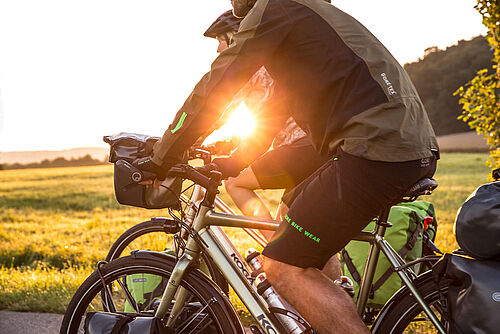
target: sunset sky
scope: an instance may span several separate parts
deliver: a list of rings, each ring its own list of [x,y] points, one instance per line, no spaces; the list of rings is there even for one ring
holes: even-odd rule
[[[216,56],[217,41],[203,37],[203,33],[215,18],[230,7],[229,0],[42,0],[0,0],[0,151],[37,150],[56,150],[77,147],[105,146],[101,136],[123,131],[161,135],[171,122],[174,115]],[[480,15],[474,10],[475,0],[332,0],[334,4],[360,21],[382,41],[401,64],[418,60],[428,46],[444,48],[454,44],[461,39],[469,39],[485,32]]]

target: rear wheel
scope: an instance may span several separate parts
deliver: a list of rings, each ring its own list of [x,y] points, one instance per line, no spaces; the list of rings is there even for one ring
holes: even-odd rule
[[[85,316],[87,312],[129,312],[152,315],[163,292],[161,287],[145,298],[144,291],[139,291],[139,287],[130,282],[142,282],[146,279],[154,278],[158,284],[166,284],[169,278],[176,260],[163,255],[161,257],[149,256],[143,256],[139,257],[131,256],[119,258],[101,267],[101,273],[105,283],[104,285],[97,271],[87,278],[74,295],[65,313],[60,332],[62,334],[73,334],[84,333]],[[181,312],[181,314],[174,327],[173,333],[198,333],[221,334],[244,333],[241,324],[232,306],[219,290],[203,275],[195,271],[188,271],[180,284],[188,293],[188,297]],[[105,285],[110,293],[105,293]]]
[[[381,311],[372,328],[372,333],[390,334],[395,333],[407,333],[418,334],[439,333],[427,315],[407,288],[405,288],[398,293]],[[444,315],[447,308],[446,302],[448,289],[447,286],[438,287],[433,281],[431,277],[431,272],[428,272],[415,281],[417,289],[427,304],[440,321],[441,324],[444,329],[448,329],[448,323]]]
[[[106,261],[110,262],[122,256],[130,255],[132,251],[137,250],[168,251],[174,242],[173,234],[168,233],[168,227],[174,225],[170,219],[164,222],[154,220],[143,222],[132,227],[123,233],[112,245],[106,257]],[[214,280],[227,296],[229,292],[229,287],[227,282],[223,276],[211,260],[202,254],[203,263],[200,268]]]

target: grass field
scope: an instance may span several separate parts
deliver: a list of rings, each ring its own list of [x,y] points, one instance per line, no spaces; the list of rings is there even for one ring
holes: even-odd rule
[[[94,269],[97,262],[104,257],[113,241],[126,229],[153,216],[166,216],[167,212],[159,210],[147,210],[121,206],[115,201],[113,191],[112,166],[97,166],[51,169],[0,171],[0,309],[19,311],[53,312],[62,313],[75,290]],[[430,199],[436,207],[439,226],[437,245],[448,252],[456,247],[452,227],[456,211],[467,196],[479,185],[487,181],[489,169],[483,165],[488,155],[480,153],[451,153],[443,155],[440,161],[436,177],[440,186]],[[242,232],[234,229],[227,231],[241,252],[256,245]],[[261,192],[274,208],[278,203],[280,191]],[[223,193],[223,199],[229,203],[227,195]]]

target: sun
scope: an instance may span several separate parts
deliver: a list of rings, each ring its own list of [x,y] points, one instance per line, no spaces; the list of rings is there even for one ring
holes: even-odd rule
[[[255,125],[255,119],[252,113],[248,108],[244,102],[241,102],[239,106],[235,109],[225,124],[205,139],[204,143],[209,144],[221,140],[225,140],[235,136],[239,137],[240,139],[244,139],[250,135],[254,131]]]

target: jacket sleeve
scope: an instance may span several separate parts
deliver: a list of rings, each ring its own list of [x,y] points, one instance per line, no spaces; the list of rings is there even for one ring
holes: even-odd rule
[[[239,32],[233,36],[234,41],[233,45],[218,56],[213,63],[210,71],[201,79],[176,115],[173,122],[165,132],[163,136],[155,145],[153,151],[153,161],[158,165],[167,167],[179,162],[182,153],[192,145],[196,140],[210,129],[228,105],[234,95],[260,67],[264,65],[271,57],[287,36],[291,28],[291,23],[285,11],[279,3],[267,0],[258,1],[241,24]],[[274,112],[269,108],[265,108],[266,112]]]

